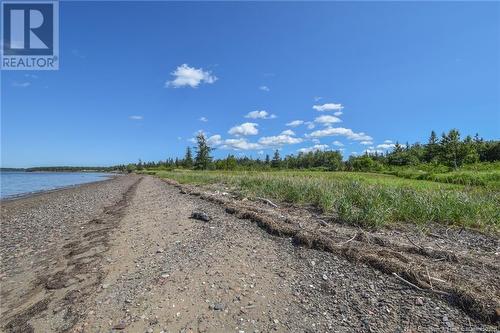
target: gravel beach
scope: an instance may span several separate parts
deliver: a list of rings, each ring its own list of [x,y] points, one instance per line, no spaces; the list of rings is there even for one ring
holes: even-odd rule
[[[329,238],[342,237],[342,247],[367,248],[374,253],[400,253],[411,267],[414,261],[427,266],[435,278],[433,288],[437,289],[443,277],[435,265],[454,265],[455,256],[461,261],[466,251],[473,252],[458,267],[475,278],[474,271],[480,261],[484,286],[498,281],[497,238],[462,231],[459,242],[451,230],[448,238],[424,238],[398,231],[359,232],[358,228],[328,223],[308,211],[296,208],[278,208],[234,196],[217,189],[207,190],[181,186],[149,176],[125,175],[105,181],[4,202],[1,211],[1,332],[316,332],[495,332],[498,328],[494,317],[483,318],[460,306],[449,297],[414,286],[374,265],[372,261],[356,261],[332,251],[297,243],[296,238],[274,231],[252,214],[266,216],[283,227],[296,225],[308,233],[317,233]],[[418,250],[424,247],[442,249],[442,253],[453,253],[453,260],[436,256],[436,252]],[[498,291],[493,289],[491,300],[494,308],[498,301]],[[237,213],[243,206],[246,214]]]

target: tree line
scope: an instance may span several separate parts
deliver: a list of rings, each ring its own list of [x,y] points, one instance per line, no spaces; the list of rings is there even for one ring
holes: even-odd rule
[[[500,161],[500,140],[484,140],[477,134],[473,137],[467,136],[462,140],[458,130],[452,129],[447,133],[443,133],[439,138],[433,130],[429,137],[428,142],[424,144],[418,143],[401,145],[397,141],[391,150],[381,154],[376,152],[372,153],[367,152],[360,156],[350,156],[347,161],[343,161],[343,157],[340,151],[317,151],[287,155],[282,157],[277,149],[272,156],[266,155],[262,158],[240,157],[229,154],[224,158],[214,159],[212,155],[214,148],[210,147],[204,135],[199,133],[196,139],[197,143],[195,148],[187,147],[183,158],[169,158],[165,161],[131,164],[126,167],[128,171],[163,168],[168,169],[180,168],[202,170],[250,170],[295,169],[306,169],[332,171],[344,170],[349,171],[377,171],[394,166],[414,166],[422,164],[440,165],[455,169],[465,164]]]

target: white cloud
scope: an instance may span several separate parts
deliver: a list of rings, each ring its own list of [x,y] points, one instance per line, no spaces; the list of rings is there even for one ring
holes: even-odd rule
[[[272,119],[276,118],[276,115],[272,114],[269,114],[267,111],[263,110],[257,110],[255,111],[249,112],[246,116],[245,114],[245,118],[256,119]]]
[[[389,143],[383,143],[385,144],[380,144],[376,146],[377,148],[387,150],[387,149],[391,149],[395,147],[395,144]]]
[[[199,118],[199,121],[206,122],[208,122],[208,119],[207,118],[202,116],[202,117]]]
[[[304,123],[306,124],[308,129],[310,129],[310,130],[315,128],[315,124],[312,122],[309,121]]]
[[[295,132],[289,129],[287,130],[285,130],[280,133],[283,135],[294,136],[295,134]]]
[[[248,142],[245,138],[240,138],[236,139],[228,139],[224,141],[224,145],[221,147],[225,149],[246,150],[254,150],[263,148],[259,145],[261,144]]]
[[[351,140],[360,141],[369,141],[374,139],[372,137],[362,132],[357,133],[352,131],[351,129],[339,127],[337,128],[329,127],[322,130],[318,130],[313,132],[308,135],[310,137],[316,137],[339,136],[344,136]]]
[[[368,140],[366,141],[361,141],[360,144],[365,145],[372,145],[373,143],[373,141]]]
[[[339,104],[333,103],[325,103],[327,104],[318,105],[314,105],[313,108],[314,109],[318,111],[331,111],[335,110],[340,111],[344,108],[339,102]]]
[[[207,139],[207,143],[212,146],[217,146],[222,144],[223,142],[221,137],[222,136],[217,134],[212,136]]]
[[[392,143],[394,142],[391,140],[386,140],[383,142],[389,144]]]
[[[340,116],[344,113],[341,111],[337,111],[333,113],[335,114],[333,115],[338,116]]]
[[[268,92],[270,91],[270,88],[264,85],[263,85],[259,87],[260,90]]]
[[[328,145],[324,144],[318,144],[311,147],[309,147],[298,149],[298,152],[305,153],[312,152],[320,150],[324,150],[328,149]]]
[[[21,88],[25,88],[30,86],[31,84],[31,82],[13,82],[12,85],[14,87]]]
[[[243,135],[243,136],[250,135],[256,135],[258,134],[258,130],[257,128],[258,124],[254,123],[247,123],[249,122],[236,126],[232,127],[228,132],[229,134],[238,136]]]
[[[319,144],[320,142],[320,140],[316,138],[311,139],[312,142],[316,144]]]
[[[338,147],[343,147],[344,145],[342,142],[338,141],[333,141],[332,144]]]
[[[281,134],[276,136],[261,137],[258,141],[258,143],[262,145],[262,146],[271,147],[279,146],[289,144],[295,144],[300,143],[304,140],[303,139],[294,137],[285,134]]]
[[[247,138],[242,137],[223,140],[220,135],[213,135],[207,139],[208,144],[212,146],[217,146],[223,149],[238,150],[260,150],[272,147],[280,147],[284,145],[300,143],[304,141],[302,138],[293,137],[294,133],[290,130],[286,130],[281,134],[276,136],[262,137],[256,142],[251,142],[247,140]],[[192,139],[194,143],[195,142],[194,138]],[[245,124],[239,125],[241,126]]]
[[[315,99],[313,100],[317,102],[322,99],[324,97],[318,96],[316,96],[312,99]]]
[[[135,120],[143,120],[143,116],[137,115],[132,115],[128,117],[130,118],[128,119]]]
[[[305,123],[304,122],[303,120],[295,120],[293,121],[292,121],[288,123],[286,123],[286,126],[295,127],[299,126]]]
[[[177,88],[187,86],[194,88],[198,87],[202,83],[212,84],[218,79],[216,76],[212,75],[210,71],[205,71],[201,68],[197,69],[193,67],[189,67],[187,64],[183,64],[178,66],[175,71],[170,74],[176,77],[171,81],[167,81],[165,86]]]
[[[323,115],[318,117],[313,120],[317,123],[327,124],[338,123],[342,120],[334,116],[328,115]]]

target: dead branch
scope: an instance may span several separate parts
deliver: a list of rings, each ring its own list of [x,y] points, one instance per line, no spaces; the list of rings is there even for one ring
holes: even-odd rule
[[[354,235],[354,236],[345,242],[340,245],[343,245],[347,244],[356,238],[357,234]]]
[[[426,265],[425,267],[426,271],[429,282],[431,289],[433,289],[433,287],[431,277],[429,273],[428,267]]]
[[[419,287],[403,278],[398,275],[397,273],[393,272],[392,274],[401,281],[406,284],[416,289],[417,290],[422,291],[426,292],[425,291],[434,293],[446,296],[450,296],[450,294],[446,292],[437,290],[425,289]]]
[[[407,235],[405,235],[406,237],[410,242],[412,244],[416,247],[422,249],[420,250],[424,250],[424,248],[420,246],[413,242],[409,236]]]
[[[265,198],[260,197],[256,197],[256,199],[260,200],[274,207],[274,208],[278,208],[279,207],[270,200]]]
[[[420,291],[423,291],[423,289],[410,282],[403,278],[398,275],[397,273],[393,272],[392,274],[401,281],[410,286]]]
[[[431,276],[430,278],[433,280],[438,281],[444,283],[446,283],[446,281],[441,279],[437,278]]]

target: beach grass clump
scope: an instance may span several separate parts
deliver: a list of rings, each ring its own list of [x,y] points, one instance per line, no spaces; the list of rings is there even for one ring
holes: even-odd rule
[[[201,185],[219,183],[237,190],[247,197],[263,197],[292,204],[312,206],[333,217],[340,222],[358,225],[374,227],[403,222],[408,223],[425,224],[430,222],[484,229],[499,230],[500,224],[500,193],[493,189],[444,184],[423,180],[405,179],[387,175],[358,173],[292,171],[294,172],[254,172],[246,171],[238,172],[208,171],[165,171],[156,173],[158,176],[173,179],[181,183],[197,184]]]

